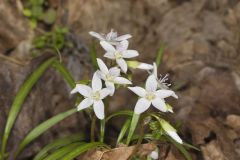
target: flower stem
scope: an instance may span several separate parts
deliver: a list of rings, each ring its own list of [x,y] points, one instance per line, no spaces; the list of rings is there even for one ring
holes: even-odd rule
[[[91,142],[95,142],[95,134],[96,122],[96,118],[95,113],[92,118],[91,127]]]
[[[105,119],[104,119],[100,121],[100,142],[104,143],[102,142],[104,142],[105,128]]]
[[[144,132],[145,128],[144,123],[141,123],[140,132],[140,134],[136,145],[135,146],[133,151],[129,159],[133,159],[131,158],[135,155],[139,148],[144,138]]]
[[[129,145],[129,144],[131,140],[133,135],[138,123],[140,116],[140,114],[135,114],[134,112],[132,119],[129,131],[126,144]]]

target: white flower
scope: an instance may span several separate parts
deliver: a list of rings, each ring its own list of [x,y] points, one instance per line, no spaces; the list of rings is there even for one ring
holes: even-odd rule
[[[153,160],[157,160],[159,156],[158,157],[158,152],[159,151],[156,150],[152,151],[149,155]]]
[[[153,70],[152,74],[154,75],[158,85],[158,88],[163,89],[170,89],[168,88],[172,85],[166,82],[168,80],[168,76],[170,75],[167,74],[163,77],[161,74],[159,79],[157,73],[157,67],[156,63],[153,63]]]
[[[124,73],[128,72],[127,71],[127,64],[124,58],[129,59],[127,58],[132,58],[137,56],[140,54],[135,50],[127,50],[128,46],[128,41],[124,40],[125,41],[121,41],[116,47],[116,48],[114,47],[110,44],[104,41],[102,41],[100,42],[101,46],[105,49],[106,53],[105,52],[104,57],[114,60],[116,60],[116,62]]]
[[[145,63],[141,63],[136,67],[139,69],[148,70],[150,70],[154,67],[152,65]]]
[[[169,90],[165,90],[163,89],[157,90],[157,82],[155,79],[154,75],[150,75],[147,80],[146,83],[146,89],[145,89],[141,87],[128,87],[128,88],[140,97],[135,106],[134,112],[136,113],[134,114],[140,114],[147,110],[150,107],[151,103],[154,107],[163,112],[167,112],[168,110],[168,108],[166,104],[165,103],[164,98],[171,96],[175,98],[178,98],[176,94],[173,91]]]
[[[132,37],[130,34],[126,34],[118,37],[117,34],[117,32],[115,32],[112,30],[107,34],[101,34],[91,31],[88,33],[92,36],[95,37],[101,41],[105,41],[113,45],[117,45],[120,42],[128,39]]]
[[[101,59],[97,58],[97,62],[100,70],[97,71],[98,74],[100,78],[104,80],[107,88],[109,88],[111,92],[111,95],[113,95],[115,90],[115,88],[114,84],[133,84],[128,79],[121,77],[120,76],[120,69],[117,67],[113,67],[109,69],[108,69],[106,65]]]
[[[98,77],[96,73],[93,75],[92,82],[92,88],[86,85],[81,84],[77,84],[75,88],[71,91],[71,94],[79,92],[77,93],[79,93],[85,97],[85,99],[81,101],[81,102],[77,107],[77,109],[78,111],[89,107],[92,105],[93,105],[93,109],[96,115],[99,119],[104,119],[104,104],[102,100],[103,99],[110,94],[110,93],[109,89],[105,88],[102,89],[102,82],[100,78]]]
[[[134,69],[138,68],[136,69],[148,70],[152,70],[153,69],[153,65],[151,65],[149,64],[136,61],[127,61],[128,68],[129,67]]]
[[[162,119],[161,120],[160,122],[163,129],[167,134],[177,142],[181,144],[183,143],[182,139],[180,138],[176,131],[176,129],[175,129],[166,121]]]

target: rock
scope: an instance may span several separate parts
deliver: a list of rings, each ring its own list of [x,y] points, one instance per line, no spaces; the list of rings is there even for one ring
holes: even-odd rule
[[[238,115],[228,115],[226,119],[226,124],[230,127],[234,129],[234,130],[239,132],[240,135],[240,116]]]
[[[0,31],[0,38],[1,36],[0,43],[0,54],[9,54],[17,48],[20,43],[24,40],[27,40],[31,39],[33,32],[31,32],[30,28],[29,28],[27,19],[25,18],[19,9],[17,3],[12,1],[2,1],[0,5],[0,20],[1,24]],[[25,58],[27,54],[29,57],[28,53],[25,53]]]
[[[204,160],[229,160],[229,157],[225,157],[222,151],[220,145],[215,141],[210,142],[209,144],[205,144],[207,145],[201,147],[201,149],[203,153]]]

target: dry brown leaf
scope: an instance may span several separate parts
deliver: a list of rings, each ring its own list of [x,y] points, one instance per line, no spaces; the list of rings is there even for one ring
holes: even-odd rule
[[[135,152],[136,146],[131,146],[129,147],[121,147],[109,150],[101,150],[103,151],[97,150],[92,150],[88,152],[84,155],[78,158],[78,160],[128,160],[129,157]],[[137,150],[136,154],[140,156],[144,156],[147,155],[156,148],[156,145],[152,143],[147,143],[149,144],[144,144],[139,146],[139,148],[137,148]]]

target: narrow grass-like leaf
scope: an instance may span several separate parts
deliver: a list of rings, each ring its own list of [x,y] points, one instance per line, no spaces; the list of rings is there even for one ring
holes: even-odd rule
[[[187,143],[183,143],[183,147],[184,146],[188,148],[193,149],[199,151],[200,151],[200,149],[192,145]]]
[[[99,142],[91,142],[93,143],[89,143],[82,145],[81,146],[76,148],[72,151],[63,157],[61,160],[72,160],[83,153],[91,149],[99,147],[107,147],[107,145],[103,143]]]
[[[163,55],[164,53],[164,45],[161,45],[161,46],[157,54],[156,61],[157,66],[159,66],[161,64]]]
[[[64,156],[72,151],[77,147],[81,146],[82,145],[87,143],[82,142],[78,142],[76,143],[70,144],[63,147],[50,154],[42,160],[58,160],[62,158]]]
[[[122,116],[123,115],[128,116],[132,116],[133,115],[133,111],[129,110],[122,110],[124,111],[119,111],[112,114],[106,118],[106,122],[110,120],[110,119],[115,117],[118,116]]]
[[[21,142],[16,152],[15,157],[17,157],[25,147],[35,139],[45,132],[50,128],[59,122],[73,114],[77,112],[77,109],[75,108],[70,110],[69,110],[59,114],[45,121],[36,127],[31,131],[28,134]]]
[[[153,134],[145,134],[143,138],[146,140],[157,140],[151,135]],[[132,137],[131,142],[134,141],[138,140],[140,137],[140,135],[136,134],[135,133]]]
[[[40,160],[44,158],[47,154],[49,152],[53,150],[55,150],[61,147],[65,146],[74,142],[78,142],[81,141],[85,139],[85,135],[83,134],[75,134],[73,135],[61,138],[59,138],[50,143],[43,148],[42,149],[42,150],[38,152],[38,153],[34,158],[33,160]]]
[[[14,124],[19,113],[21,109],[21,107],[24,101],[34,85],[37,81],[43,74],[47,69],[53,62],[55,59],[55,57],[49,59],[39,66],[27,79],[21,87],[18,92],[15,98],[8,114],[8,116],[5,128],[3,135],[2,143],[1,148],[2,155],[4,155],[6,147],[8,141],[9,135]]]
[[[99,68],[98,67],[97,60],[96,49],[94,44],[92,44],[90,48],[90,55],[92,63],[95,69]]]
[[[131,121],[129,118],[127,121],[126,119],[126,121],[122,127],[118,137],[117,140],[117,145],[121,142],[128,129],[130,125]]]
[[[184,156],[187,160],[192,160],[191,156],[188,151],[184,148],[184,146],[178,143],[170,137],[166,136],[169,141],[173,144],[175,145],[173,146],[177,146],[176,147]]]
[[[66,67],[61,63],[59,61],[55,60],[53,64],[53,67],[57,70],[59,71],[66,81],[71,87],[72,88],[76,87],[75,86],[75,82],[73,78]]]
[[[126,144],[129,145],[130,142],[136,128],[140,117],[140,114],[136,114],[134,113],[132,117],[131,124],[130,126],[128,135]]]

